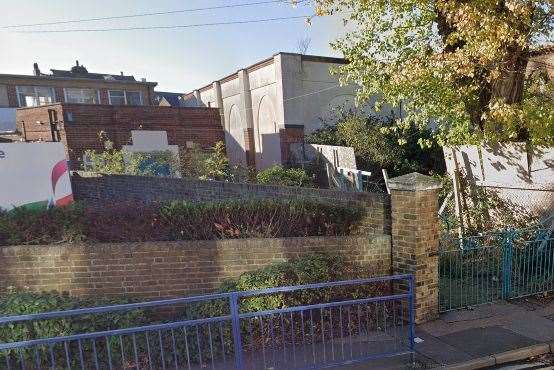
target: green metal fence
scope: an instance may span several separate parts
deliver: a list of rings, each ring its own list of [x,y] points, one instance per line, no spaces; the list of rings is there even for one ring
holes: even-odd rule
[[[554,291],[554,231],[550,229],[525,229],[515,230],[508,230],[460,239],[450,238],[441,240],[441,247],[439,251],[439,298],[440,308],[442,312],[505,299],[517,298]]]

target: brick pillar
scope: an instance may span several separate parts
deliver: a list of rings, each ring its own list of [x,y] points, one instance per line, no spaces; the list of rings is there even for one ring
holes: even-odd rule
[[[248,167],[256,168],[255,153],[256,149],[255,148],[255,144],[254,131],[252,128],[248,128],[244,130],[245,147],[246,155],[246,163]]]
[[[413,173],[388,180],[391,191],[392,233],[392,265],[394,274],[413,274],[415,279],[415,323],[422,323],[438,318],[438,286],[439,282],[438,269],[438,253],[439,239],[438,200],[437,191],[441,186],[435,179],[416,173]]]

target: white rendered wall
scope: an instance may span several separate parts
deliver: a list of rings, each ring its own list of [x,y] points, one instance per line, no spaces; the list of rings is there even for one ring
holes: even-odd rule
[[[473,184],[493,190],[503,199],[518,207],[537,214],[548,214],[554,211],[554,149],[541,147],[527,148],[525,143],[505,143],[492,146],[477,147],[469,145],[456,147],[454,151],[458,168],[467,179]],[[448,172],[453,177],[455,169],[455,163],[452,148],[445,148],[445,158]]]
[[[216,82],[212,87],[194,92],[201,98],[197,105],[222,108],[222,116],[226,134],[226,141],[229,158],[233,165],[246,165],[246,160],[244,131],[248,128],[253,129],[256,152],[256,168],[263,169],[281,163],[281,153],[279,131],[289,125],[303,125],[306,135],[321,127],[323,122],[332,123],[335,117],[336,107],[352,108],[355,104],[355,90],[353,86],[341,87],[337,76],[332,75],[330,69],[340,65],[323,60],[315,60],[296,54],[280,53],[264,65],[237,72],[236,78],[231,77],[219,82],[223,107],[218,103]],[[373,105],[371,101],[362,109],[369,113]],[[391,107],[387,107],[382,110],[382,114],[390,114]],[[192,104],[194,98],[185,104]],[[242,148],[243,154],[238,153]]]

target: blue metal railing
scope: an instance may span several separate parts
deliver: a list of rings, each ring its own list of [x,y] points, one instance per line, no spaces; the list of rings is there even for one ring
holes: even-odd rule
[[[414,355],[414,284],[411,274],[383,277],[249,291],[214,294],[203,296],[15,316],[0,318],[0,369],[210,369],[305,369],[324,368],[400,355]],[[84,329],[96,315],[115,315],[121,315],[121,319],[113,319],[107,326],[90,330]],[[24,340],[1,343],[2,333],[4,329],[22,334]],[[124,317],[132,311],[139,322],[125,322]],[[402,291],[397,294],[391,294],[393,286]]]
[[[439,252],[439,294],[440,310],[444,311],[493,302],[503,299],[519,298],[554,291],[554,229],[527,228],[525,229],[511,229],[458,239],[441,240],[441,248]]]

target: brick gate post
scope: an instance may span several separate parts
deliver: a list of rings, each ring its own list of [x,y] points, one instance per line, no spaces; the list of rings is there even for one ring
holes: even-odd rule
[[[392,237],[392,266],[394,274],[413,274],[415,279],[415,323],[423,323],[437,318],[439,305],[438,298],[438,286],[439,282],[438,267],[439,226],[438,211],[438,197],[437,192],[441,186],[439,182],[432,178],[418,173],[412,173],[389,180],[389,187],[391,191]],[[397,287],[404,290],[406,287]]]

